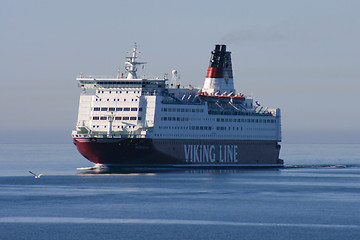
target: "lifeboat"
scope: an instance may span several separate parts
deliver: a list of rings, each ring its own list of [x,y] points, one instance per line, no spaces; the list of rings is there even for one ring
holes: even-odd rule
[[[236,95],[233,95],[233,93],[227,94],[226,93],[226,92],[220,95],[217,95],[213,93],[209,94],[206,92],[202,92],[198,94],[199,97],[204,100],[207,101],[215,102],[216,101],[231,101],[236,103],[240,103],[244,101],[245,99],[245,97],[240,93]]]

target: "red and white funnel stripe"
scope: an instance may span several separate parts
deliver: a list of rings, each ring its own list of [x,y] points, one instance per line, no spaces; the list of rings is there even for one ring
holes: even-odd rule
[[[232,92],[235,94],[235,89],[234,89],[232,69],[231,58],[231,52],[226,51],[226,45],[216,45],[214,50],[212,53],[205,81],[202,91],[210,94],[213,93],[217,93],[221,94],[225,92],[228,94]]]

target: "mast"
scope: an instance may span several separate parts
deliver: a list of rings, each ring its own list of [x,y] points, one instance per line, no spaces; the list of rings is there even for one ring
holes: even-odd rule
[[[125,62],[125,68],[128,74],[127,75],[127,79],[136,79],[137,77],[136,73],[137,71],[137,65],[147,64],[145,63],[147,62],[137,62],[136,58],[137,59],[138,58],[137,55],[139,53],[137,50],[137,44],[135,43],[133,48],[132,51],[132,55],[129,57],[125,57],[129,60]]]

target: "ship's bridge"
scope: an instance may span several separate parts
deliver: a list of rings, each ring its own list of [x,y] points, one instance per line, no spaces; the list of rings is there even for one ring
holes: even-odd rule
[[[80,87],[84,89],[108,88],[131,87],[154,88],[165,88],[166,84],[164,83],[168,80],[166,77],[162,78],[157,78],[147,79],[143,78],[137,79],[117,78],[111,77],[113,78],[104,77],[82,76],[81,76],[76,79],[78,82]]]

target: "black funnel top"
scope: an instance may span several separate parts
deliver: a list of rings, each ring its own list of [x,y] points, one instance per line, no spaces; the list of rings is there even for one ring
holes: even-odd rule
[[[212,54],[211,57],[209,67],[218,68],[223,68],[225,59],[226,51],[226,45],[215,45],[215,48],[213,52],[212,50]]]

